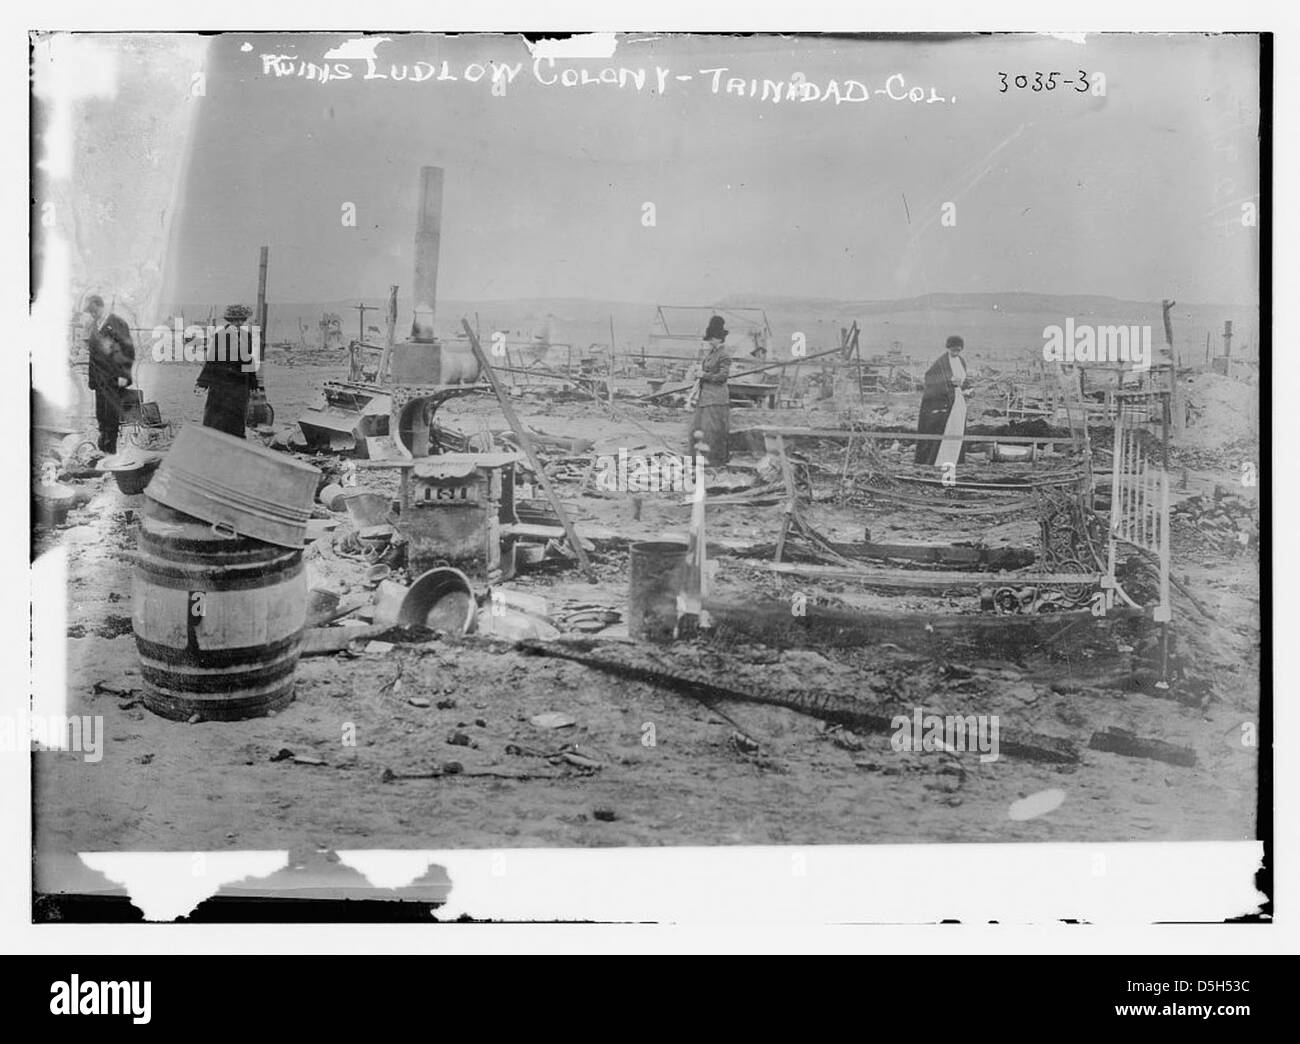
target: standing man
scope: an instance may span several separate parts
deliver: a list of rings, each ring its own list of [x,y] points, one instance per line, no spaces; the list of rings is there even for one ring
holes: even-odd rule
[[[710,466],[723,466],[729,461],[729,415],[730,403],[728,382],[732,360],[724,342],[728,333],[722,317],[713,315],[704,334],[703,357],[699,366],[698,395],[690,432],[691,456],[695,455],[698,445]]]
[[[965,433],[965,401],[963,392],[971,387],[962,355],[965,341],[959,336],[954,335],[947,338],[946,351],[926,372],[918,422],[917,434],[948,435],[959,438]],[[960,456],[951,450],[947,440],[926,440],[917,442],[915,457],[916,464],[934,465],[939,461],[941,448],[956,461],[964,456],[964,444],[960,444]]]
[[[97,424],[99,430],[98,447],[105,454],[116,454],[118,436],[123,414],[123,391],[130,386],[135,355],[133,342],[128,324],[117,315],[108,313],[101,296],[92,294],[87,300],[86,311],[92,320],[86,337],[89,356],[88,383],[94,392]]]
[[[224,327],[212,332],[206,348],[206,361],[196,383],[195,390],[208,389],[202,424],[240,438],[245,438],[246,418],[251,388],[256,380],[256,370],[246,367],[247,350],[241,352],[241,348],[253,334],[246,324],[253,310],[246,305],[236,304],[228,307],[224,315]]]

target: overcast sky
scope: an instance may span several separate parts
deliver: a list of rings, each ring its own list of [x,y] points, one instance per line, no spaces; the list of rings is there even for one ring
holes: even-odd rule
[[[250,298],[258,245],[271,246],[273,297],[284,302],[382,296],[392,282],[409,289],[418,167],[430,163],[446,170],[439,296],[444,299],[559,297],[695,302],[748,293],[879,299],[935,292],[1027,291],[1246,304],[1256,299],[1255,230],[1241,228],[1240,205],[1258,192],[1258,72],[1254,37],[1093,36],[1085,43],[1015,36],[926,42],[724,37],[621,38],[613,58],[565,60],[539,67],[544,80],[573,70],[646,69],[646,87],[539,83],[528,48],[520,38],[409,36],[347,47],[339,54],[375,53],[377,74],[406,65],[408,80],[368,79],[365,60],[323,57],[350,39],[340,34],[281,36],[220,36],[212,43],[185,191],[171,299],[184,301]],[[773,101],[725,93],[728,77],[789,82],[799,72],[823,94],[832,78],[846,97],[870,90],[870,101]],[[262,72],[269,53],[350,68],[351,79],[313,80]],[[523,64],[502,97],[463,77],[473,63]],[[1053,91],[1015,88],[1015,75],[1060,71]],[[1078,70],[1105,74],[1105,97],[1079,92]],[[411,81],[444,63],[457,80]],[[914,85],[939,102],[891,100]],[[344,202],[357,206],[356,228],[341,223]],[[940,223],[945,202],[955,203],[956,227]],[[647,201],[655,205],[655,226],[642,224]],[[667,70],[661,95],[655,67]]]

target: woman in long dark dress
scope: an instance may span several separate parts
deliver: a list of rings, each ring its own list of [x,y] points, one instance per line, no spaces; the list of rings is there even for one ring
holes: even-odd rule
[[[247,305],[232,305],[225,311],[224,320],[227,326],[212,333],[213,343],[207,344],[207,358],[195,387],[208,389],[202,424],[240,438],[245,438],[246,421],[250,392],[257,378],[255,369],[246,369],[246,361],[241,358],[241,337],[252,337],[246,325],[252,311]]]
[[[961,354],[964,348],[963,338],[955,335],[947,339],[945,351],[925,373],[924,387],[917,427],[917,434],[943,435],[955,402],[958,390],[968,388],[970,384]],[[917,464],[934,465],[938,457],[941,441],[934,439],[917,442],[914,459]],[[961,453],[964,458],[964,445]]]
[[[705,347],[704,356],[700,364],[699,393],[691,424],[690,437],[690,453],[694,456],[696,443],[701,442],[706,446],[705,457],[709,466],[723,466],[729,462],[729,421],[730,401],[728,383],[731,365],[731,357],[725,345],[727,331],[721,316],[712,316],[704,336]]]

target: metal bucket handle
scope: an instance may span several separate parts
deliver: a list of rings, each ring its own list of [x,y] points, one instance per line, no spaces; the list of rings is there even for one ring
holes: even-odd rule
[[[225,539],[229,540],[238,539],[239,534],[231,523],[222,521],[212,523],[210,528],[213,536],[219,539]]]

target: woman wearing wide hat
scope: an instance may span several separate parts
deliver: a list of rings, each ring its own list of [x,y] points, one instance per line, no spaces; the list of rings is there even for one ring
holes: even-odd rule
[[[722,317],[713,315],[704,334],[696,403],[690,431],[691,453],[701,452],[710,466],[724,466],[729,461],[729,415],[730,403],[728,382],[732,360],[724,342],[728,333]]]
[[[251,390],[256,381],[256,371],[246,367],[246,360],[241,357],[240,348],[252,334],[246,325],[253,311],[246,305],[239,304],[228,307],[224,315],[225,328],[217,331],[207,346],[207,359],[196,382],[196,390],[208,389],[202,424],[241,438],[245,438],[246,418]]]

